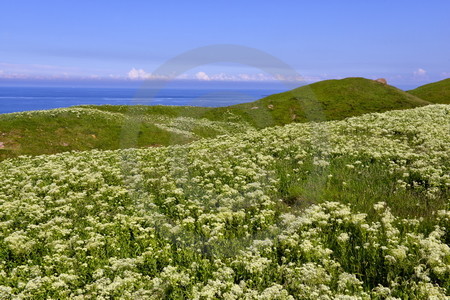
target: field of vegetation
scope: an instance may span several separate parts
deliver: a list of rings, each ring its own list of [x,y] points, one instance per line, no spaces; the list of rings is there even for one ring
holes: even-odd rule
[[[413,90],[408,91],[408,93],[415,96],[430,102],[438,104],[450,104],[450,78],[446,79],[421,86]]]
[[[188,139],[189,128],[212,128],[218,132],[208,138],[190,139],[189,144],[116,150],[73,152],[2,160],[0,167],[0,299],[355,299],[447,299],[450,294],[450,107],[442,104],[365,115],[329,122],[295,123],[256,130],[254,125],[245,122],[188,117],[179,118],[177,122],[151,119],[153,126],[171,133],[171,139],[179,134]],[[65,118],[81,112],[100,116],[95,108],[77,108],[30,114],[64,114]],[[106,111],[102,116],[105,126],[119,118],[119,112]]]
[[[397,109],[407,109],[432,104],[394,87],[363,78],[347,78],[340,80],[328,80],[307,85],[290,91],[269,96],[254,102],[224,107],[213,108],[186,106],[122,106],[106,105],[100,106],[88,105],[62,109],[6,114],[0,115],[0,160],[25,155],[53,154],[73,150],[83,151],[92,149],[107,150],[134,147],[151,147],[184,144],[203,138],[209,138],[225,134],[231,134],[278,125],[312,121],[337,120],[373,112],[381,112]],[[128,129],[130,123],[135,125]]]
[[[201,113],[204,108],[174,107],[144,107],[134,106],[132,111],[128,110],[126,106],[119,107],[108,106],[93,108],[87,106],[56,109],[45,111],[34,111],[6,114],[0,115],[0,141],[3,146],[0,150],[0,160],[21,155],[28,155],[51,154],[75,150],[80,151],[94,149],[102,150],[135,147],[156,147],[174,144],[185,144],[199,139],[247,131],[251,127],[244,122],[237,122],[231,117],[232,122],[228,121],[214,121],[198,117],[196,114],[192,117],[181,114],[182,110],[190,113]],[[130,124],[136,124],[131,130],[132,134],[128,138],[125,127]]]

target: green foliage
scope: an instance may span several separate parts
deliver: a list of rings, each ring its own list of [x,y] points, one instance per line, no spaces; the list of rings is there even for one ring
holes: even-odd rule
[[[382,112],[397,109],[407,109],[431,104],[394,87],[386,85],[365,78],[348,78],[340,80],[327,80],[300,87],[291,91],[273,95],[267,97],[251,103],[247,103],[231,106],[232,111],[243,115],[247,121],[258,127],[263,127],[288,124],[294,122],[337,120],[372,112]],[[259,109],[251,109],[257,107]]]
[[[444,299],[450,295],[450,136],[448,132],[450,107],[446,105],[430,105],[416,109],[369,114],[338,121],[285,125],[252,130],[212,139],[200,139],[185,145],[104,151],[99,150],[7,159],[0,164],[0,298],[59,299],[165,299],[316,299],[357,298]],[[173,128],[187,128],[184,119]]]
[[[443,80],[421,86],[413,90],[408,91],[408,93],[432,103],[450,104],[450,78],[448,78]]]
[[[0,140],[4,148],[0,148],[0,159],[22,155],[30,155],[49,154],[75,150],[85,150],[96,149],[103,150],[136,147],[140,148],[165,146],[175,144],[185,144],[201,138],[214,137],[218,135],[231,134],[247,131],[250,127],[244,123],[212,121],[202,118],[195,118],[172,115],[176,113],[172,108],[148,107],[100,106],[95,108],[85,107],[79,107],[8,114],[0,115]],[[178,110],[184,110],[181,106]]]

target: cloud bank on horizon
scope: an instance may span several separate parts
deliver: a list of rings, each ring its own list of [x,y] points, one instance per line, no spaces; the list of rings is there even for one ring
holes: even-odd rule
[[[255,82],[278,81],[305,82],[311,82],[321,80],[317,77],[293,76],[288,77],[281,74],[269,75],[262,73],[250,74],[244,73],[234,74],[218,73],[212,74],[201,71],[191,74],[183,74],[177,77],[169,75],[160,75],[149,73],[141,69],[132,68],[127,74],[127,79],[134,80],[188,80],[211,81],[250,81]]]
[[[348,76],[323,74],[314,76],[292,76],[288,77],[281,74],[249,73],[212,73],[203,71],[199,71],[187,74],[182,74],[178,76],[155,74],[146,71],[142,68],[138,68],[132,67],[129,71],[124,74],[115,74],[99,75],[95,74],[85,75],[70,69],[55,66],[27,65],[19,65],[0,63],[0,79],[21,80],[36,80],[41,81],[64,80],[68,81],[72,80],[91,81],[135,81],[133,82],[158,80],[177,81],[222,82],[254,82],[258,83],[271,82],[296,82],[300,84],[309,83],[330,79],[340,79]],[[407,74],[387,76],[388,82],[401,82],[420,83],[430,81],[430,74],[424,69],[419,67]],[[443,72],[440,74],[434,74],[433,80],[438,80],[450,77],[450,72]],[[371,75],[366,77],[374,79],[382,76]]]

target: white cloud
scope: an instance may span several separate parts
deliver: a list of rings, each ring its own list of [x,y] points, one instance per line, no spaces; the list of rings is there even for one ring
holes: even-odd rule
[[[177,79],[186,80],[215,81],[254,81],[263,82],[278,81],[301,82],[312,82],[321,80],[323,78],[317,76],[313,77],[309,76],[309,77],[298,76],[292,75],[292,76],[280,74],[265,74],[261,73],[253,74],[244,73],[236,74],[229,74],[223,73],[209,74],[203,71],[199,71],[194,74],[186,74],[186,73],[176,76]],[[148,73],[142,69],[132,68],[127,74],[127,78],[133,80],[163,79],[175,79],[170,76],[158,75]]]
[[[325,79],[323,75],[317,76],[303,76],[292,74],[281,74],[275,73],[271,74],[265,73],[209,73],[202,71],[189,73],[189,72],[178,75],[174,74],[160,75],[150,73],[141,68],[131,68],[125,75],[107,74],[103,75],[94,73],[82,75],[62,69],[55,68],[55,72],[46,72],[38,73],[31,69],[26,69],[24,65],[13,65],[0,62],[0,78],[17,79],[52,79],[89,79],[100,80],[104,79],[127,80],[187,80],[237,82],[277,82],[275,81],[296,83],[299,82],[313,82]],[[38,66],[42,69],[49,69],[53,66]]]
[[[145,70],[141,69],[132,68],[127,74],[127,78],[133,80],[140,80],[157,79],[164,80],[168,79],[172,79],[172,77],[168,75],[158,75],[150,73],[147,73]]]
[[[413,72],[414,76],[418,77],[422,77],[426,75],[427,73],[427,71],[421,68],[418,68],[417,70]]]
[[[133,68],[128,72],[128,78],[132,80],[139,80],[146,79],[152,75],[148,73],[146,73],[143,69],[139,69]]]
[[[196,79],[205,81],[209,81],[212,79],[204,72],[199,72],[195,74]]]
[[[185,75],[182,79],[194,79],[206,81],[253,81],[264,82],[277,81],[300,82],[313,82],[323,80],[322,76],[308,76],[304,77],[299,75],[292,75],[292,76],[280,74],[265,74],[261,73],[253,74],[242,73],[233,75],[234,74],[217,73],[219,74],[208,74],[202,71],[201,71],[192,76]],[[181,76],[178,77],[181,78]]]
[[[442,72],[441,75],[446,78],[449,78],[450,76],[450,72]]]
[[[220,74],[215,74],[210,76],[210,77],[212,80],[225,81],[231,81],[235,80],[235,77],[233,75],[222,73],[218,73]]]

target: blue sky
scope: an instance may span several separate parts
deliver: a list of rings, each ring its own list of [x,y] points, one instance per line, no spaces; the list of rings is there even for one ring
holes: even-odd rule
[[[205,46],[221,44],[249,47],[260,53],[264,53],[289,66],[300,75],[282,79],[305,82],[352,76],[372,78],[385,77],[391,84],[413,86],[450,77],[450,0],[435,1],[345,1],[166,1],[83,1],[15,0],[0,2],[0,80],[11,82],[36,80],[47,81],[69,80],[94,81],[129,81],[164,78],[172,75],[154,73],[160,66],[179,55]],[[177,80],[261,82],[270,82],[283,72],[282,65],[266,66],[264,61],[249,62],[227,58],[231,61],[200,65],[190,61],[184,62],[191,67],[174,66],[183,72],[177,76]],[[221,53],[215,53],[220,59]]]

